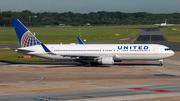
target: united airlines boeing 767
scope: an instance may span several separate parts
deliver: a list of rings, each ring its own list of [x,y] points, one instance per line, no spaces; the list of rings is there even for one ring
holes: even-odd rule
[[[66,59],[73,59],[74,61],[85,62],[87,66],[91,66],[92,63],[103,64],[114,64],[114,62],[120,62],[124,60],[159,60],[159,64],[162,65],[163,63],[163,59],[170,57],[174,55],[174,52],[167,47],[163,45],[155,44],[82,44],[44,44],[39,41],[21,22],[17,19],[11,19],[18,38],[21,45],[22,46],[14,51],[18,52],[31,55],[40,57],[45,58],[57,60]]]

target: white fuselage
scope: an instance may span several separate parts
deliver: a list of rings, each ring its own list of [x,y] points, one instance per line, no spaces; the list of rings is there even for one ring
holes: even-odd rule
[[[165,23],[161,23],[160,26],[167,26],[167,24]]]
[[[22,52],[22,53],[28,54],[45,58],[52,59],[76,59],[79,57],[84,57],[82,56],[89,57],[87,56],[101,57],[113,57],[114,61],[127,60],[155,60],[167,58],[174,55],[174,52],[167,47],[163,45],[155,44],[46,44],[46,47],[54,54],[47,54],[41,45],[32,46],[28,47],[18,48],[16,52],[20,52],[22,51],[18,51],[19,50],[26,50],[29,52]]]

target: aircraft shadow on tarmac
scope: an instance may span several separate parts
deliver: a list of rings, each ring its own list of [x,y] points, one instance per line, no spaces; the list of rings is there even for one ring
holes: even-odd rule
[[[84,67],[85,65],[84,63],[74,62],[66,62],[54,61],[38,62],[12,62],[8,61],[0,60],[0,62],[7,63],[7,65],[38,65],[36,66],[40,65],[38,66],[42,65],[41,66],[45,65],[43,66],[48,65],[52,65],[50,66],[45,68],[54,68],[69,67]],[[90,67],[103,68],[111,68],[113,66],[123,67],[136,66],[159,66],[158,62],[157,64],[153,63],[116,63],[112,65],[93,65]],[[36,68],[38,68],[37,66]],[[57,66],[54,66],[55,65]]]

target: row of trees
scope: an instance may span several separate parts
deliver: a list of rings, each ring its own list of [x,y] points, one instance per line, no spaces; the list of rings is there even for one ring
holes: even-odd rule
[[[93,12],[87,13],[89,14],[74,13],[70,12],[60,13],[52,13],[48,12],[40,13],[34,13],[30,11],[26,10],[25,11],[19,12],[13,12],[9,11],[3,12],[0,13],[0,26],[12,26],[11,21],[10,19],[14,19],[12,18],[18,19],[22,22],[27,26],[37,26],[52,25],[56,25],[63,24],[75,26],[80,25],[85,25],[88,23],[90,23],[92,25],[124,25],[143,24],[152,24],[161,23],[165,21],[166,18],[167,22],[167,23],[178,24],[180,23],[180,13],[162,14],[153,14],[144,12],[132,13],[113,12],[109,12],[101,11],[95,13]]]

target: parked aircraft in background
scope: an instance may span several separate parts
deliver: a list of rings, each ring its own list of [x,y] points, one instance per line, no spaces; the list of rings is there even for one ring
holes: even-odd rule
[[[21,45],[22,46],[14,51],[18,52],[31,55],[40,57],[45,58],[57,60],[73,59],[74,61],[83,62],[87,64],[84,66],[90,66],[93,64],[114,64],[114,62],[120,62],[124,60],[159,60],[159,64],[162,65],[163,63],[163,59],[170,57],[174,55],[174,52],[167,47],[163,45],[155,44],[85,44],[80,41],[81,44],[44,44],[39,41],[21,22],[17,19],[11,19],[18,38]]]
[[[160,27],[167,27],[171,25],[174,25],[172,24],[167,24],[167,21],[165,19],[165,23],[158,24],[154,24],[154,25],[158,25]]]

